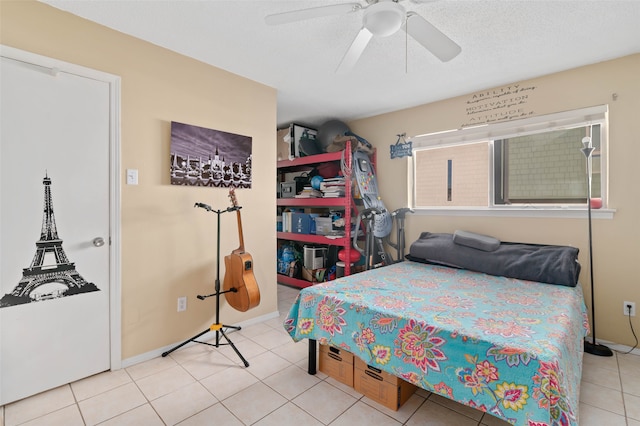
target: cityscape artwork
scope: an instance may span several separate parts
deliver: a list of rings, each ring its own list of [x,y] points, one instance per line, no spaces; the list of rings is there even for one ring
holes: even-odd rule
[[[233,188],[251,188],[252,178],[252,137],[176,122],[171,122],[171,156],[170,160],[171,180],[171,185],[203,186]]]

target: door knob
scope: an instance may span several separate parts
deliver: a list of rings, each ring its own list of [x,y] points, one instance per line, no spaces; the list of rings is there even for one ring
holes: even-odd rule
[[[105,243],[104,239],[100,237],[97,237],[93,239],[92,242],[95,247],[100,247],[104,245]]]

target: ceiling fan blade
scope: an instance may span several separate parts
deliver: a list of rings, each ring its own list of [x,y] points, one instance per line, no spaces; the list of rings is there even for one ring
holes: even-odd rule
[[[434,26],[419,15],[411,12],[407,14],[407,21],[404,28],[408,34],[443,62],[447,62],[457,56],[462,51],[461,47]]]
[[[336,70],[336,73],[345,73],[351,70],[355,65],[373,36],[373,35],[370,31],[363,27],[358,34],[345,54],[341,62]]]
[[[338,4],[305,9],[298,10],[274,14],[266,16],[265,19],[266,24],[271,25],[279,25],[309,19],[327,16],[345,14],[360,10],[363,7],[358,3],[346,3],[342,4]]]

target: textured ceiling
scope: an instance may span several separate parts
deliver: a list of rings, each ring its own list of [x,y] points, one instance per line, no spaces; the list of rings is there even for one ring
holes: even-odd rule
[[[55,7],[272,87],[278,90],[278,126],[296,122],[317,126],[330,119],[351,120],[406,108],[547,74],[640,52],[640,0],[545,1],[484,0],[401,0],[404,7],[421,15],[462,47],[462,53],[448,63],[442,63],[402,31],[385,38],[373,39],[352,71],[346,74],[336,74],[335,69],[362,25],[362,12],[320,18],[277,26],[267,26],[263,20],[266,15],[305,8],[353,1],[150,0],[41,0]]]

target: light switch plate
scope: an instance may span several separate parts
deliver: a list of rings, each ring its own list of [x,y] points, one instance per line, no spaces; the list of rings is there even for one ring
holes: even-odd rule
[[[138,170],[136,169],[127,169],[126,174],[127,180],[127,184],[130,185],[137,185],[138,183]]]

